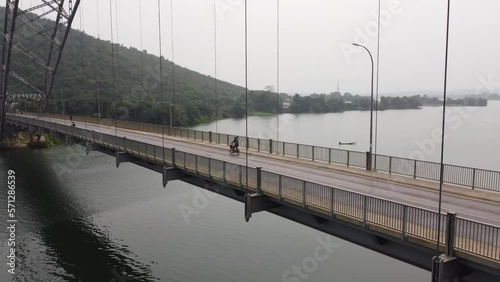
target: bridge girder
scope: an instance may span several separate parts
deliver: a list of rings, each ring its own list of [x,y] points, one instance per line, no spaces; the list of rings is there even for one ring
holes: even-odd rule
[[[49,101],[64,48],[75,16],[81,0],[41,0],[42,3],[37,3],[32,6],[21,8],[20,0],[5,0],[4,33],[2,55],[2,62],[0,70],[0,137],[4,133],[5,116],[11,104],[24,96],[36,94],[40,97],[39,101],[43,111],[47,110]],[[24,70],[29,69],[29,74]]]

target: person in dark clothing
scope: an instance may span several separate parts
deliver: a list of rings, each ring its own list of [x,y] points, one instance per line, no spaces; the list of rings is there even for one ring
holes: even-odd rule
[[[70,117],[70,121],[73,121],[73,119],[72,115],[68,116]]]
[[[239,145],[239,141],[237,136],[235,136],[232,143],[231,142],[230,148],[234,151],[236,152],[238,149]]]

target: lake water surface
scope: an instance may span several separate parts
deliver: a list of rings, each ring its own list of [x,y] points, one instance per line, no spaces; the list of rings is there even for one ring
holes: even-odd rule
[[[2,263],[0,281],[283,281],[283,274],[312,257],[319,242],[329,240],[326,234],[264,212],[255,214],[249,223],[245,223],[242,204],[221,196],[207,195],[200,189],[178,181],[170,182],[166,189],[161,187],[161,175],[125,162],[116,170],[114,158],[94,152],[87,157],[82,147],[75,145],[44,150],[20,150],[0,152],[0,173],[6,176],[9,169],[16,170],[16,197],[18,265],[16,278],[7,273],[6,259],[7,251],[6,241],[8,234],[5,228],[0,229]],[[500,154],[497,148],[500,143],[500,103],[491,102],[487,108],[449,108],[450,112],[445,160],[449,163],[500,170]],[[325,261],[319,262],[316,268],[304,278],[288,281],[338,281],[345,282],[372,281],[376,282],[397,281],[419,282],[431,280],[428,272],[333,237],[335,248]],[[435,130],[439,131],[441,108],[425,108],[421,110],[379,112],[378,153],[408,157],[412,156],[432,160],[439,160],[439,143],[434,140]],[[365,151],[368,147],[369,112],[349,112],[336,114],[312,115],[281,115],[280,140],[339,148],[338,141],[358,143],[349,149]],[[276,139],[276,117],[249,117],[249,136]],[[245,134],[245,120],[225,120],[217,122],[217,131],[235,134]],[[195,208],[197,213],[188,218],[180,211],[187,207]],[[7,213],[5,204],[0,204],[0,221],[6,222]],[[215,124],[206,124],[195,128],[215,131]],[[7,195],[2,191],[0,202],[7,203]],[[7,184],[3,180],[1,192]]]

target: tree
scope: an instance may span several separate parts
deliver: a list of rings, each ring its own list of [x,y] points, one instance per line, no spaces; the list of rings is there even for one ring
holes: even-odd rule
[[[234,117],[238,118],[242,118],[245,117],[245,113],[246,113],[245,109],[242,105],[241,103],[235,102],[232,107],[231,109],[231,113]]]
[[[274,86],[270,85],[268,87],[267,85],[264,89],[268,92],[271,93],[275,93],[275,89]]]

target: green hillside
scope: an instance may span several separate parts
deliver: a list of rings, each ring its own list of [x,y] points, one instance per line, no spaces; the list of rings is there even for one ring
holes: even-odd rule
[[[162,59],[163,75],[163,100],[160,95],[159,57],[137,49],[114,44],[115,91],[113,92],[112,44],[76,30],[71,30],[56,79],[56,87],[52,90],[50,112],[61,112],[61,95],[58,86],[63,90],[67,114],[82,115],[97,115],[96,85],[88,80],[96,80],[100,86],[101,110],[103,117],[116,117],[121,119],[155,123],[161,123],[161,111],[164,110],[164,120],[169,121],[169,95],[172,94],[174,124],[178,126],[192,125],[215,120],[217,112],[219,118],[244,117],[244,88],[222,81],[217,82],[218,92],[216,101],[215,96],[215,81],[213,77],[207,76],[180,66],[175,65],[175,95],[173,95],[172,78],[172,61]],[[273,112],[276,104],[276,94],[268,91],[251,92],[251,104],[250,111],[263,112]],[[37,111],[40,107],[33,102],[20,101],[18,108]],[[30,66],[23,66],[22,73],[30,74]],[[0,8],[0,23],[3,23],[4,9]],[[264,106],[271,103],[274,107]],[[29,42],[35,46],[38,42]],[[263,103],[261,107],[253,105]],[[44,24],[51,24],[47,19]],[[24,31],[18,29],[17,34]]]

